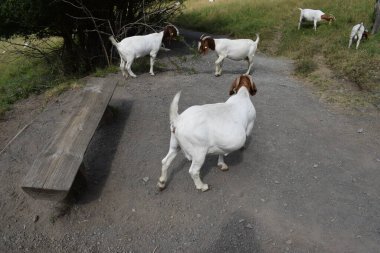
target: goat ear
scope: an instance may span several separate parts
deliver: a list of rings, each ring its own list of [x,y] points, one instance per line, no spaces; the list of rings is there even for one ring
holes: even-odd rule
[[[251,83],[249,91],[250,95],[253,96],[256,94],[257,90],[256,86],[252,79],[252,76],[249,75],[250,83]]]
[[[240,80],[240,76],[234,80],[231,86],[229,93],[229,95],[233,95],[233,94],[237,93],[237,87],[239,86]]]
[[[251,93],[251,96],[254,96],[255,95],[257,91],[256,86],[252,79],[252,76],[251,75],[247,75],[249,79],[249,88],[248,90],[250,95]]]
[[[215,42],[213,38],[211,38],[207,39],[208,44],[207,42],[208,47],[212,50],[215,50]]]

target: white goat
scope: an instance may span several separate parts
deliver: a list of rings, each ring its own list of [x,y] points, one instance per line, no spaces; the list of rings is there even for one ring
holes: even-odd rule
[[[364,23],[359,23],[361,24],[355,24],[357,25],[353,26],[350,36],[348,48],[350,48],[353,40],[356,40],[356,49],[358,49],[360,43],[363,37],[364,38],[368,39],[368,32],[365,28],[363,24]]]
[[[135,59],[148,55],[150,55],[150,74],[154,76],[153,68],[156,57],[161,46],[163,40],[169,40],[173,39],[179,35],[179,31],[174,25],[169,25],[164,28],[164,30],[158,33],[154,33],[146,35],[128,37],[124,39],[118,43],[113,36],[109,37],[112,43],[117,49],[119,53],[121,59],[120,68],[124,77],[128,78],[128,74],[133,77],[137,76],[132,72],[131,67],[132,64]]]
[[[253,65],[253,60],[259,41],[259,35],[257,34],[256,42],[250,39],[233,39],[235,40],[227,39],[215,39],[209,36],[202,35],[198,44],[198,49],[200,53],[206,54],[208,51],[208,49],[214,50],[217,54],[218,58],[215,63],[216,65],[215,76],[220,76],[222,72],[222,67],[224,59],[226,58],[237,61],[244,60],[248,60],[248,71],[244,74],[249,75],[251,69]]]
[[[192,106],[179,115],[178,112],[178,104],[180,96],[180,91],[175,96],[170,107],[170,124],[171,134],[169,152],[162,161],[162,173],[157,186],[162,190],[166,187],[168,168],[180,149],[184,152],[186,158],[192,161],[189,171],[197,189],[204,191],[209,189],[208,185],[203,183],[200,178],[200,170],[205,160],[206,154],[219,154],[218,163],[217,163],[221,170],[227,170],[228,166],[224,162],[223,156],[241,148],[245,143],[247,137],[252,131],[256,114],[255,109],[250,99],[249,95],[254,95],[257,91],[254,83],[250,75],[242,75],[234,81],[230,90],[230,95],[235,94],[224,103],[209,104],[198,106]]]
[[[326,14],[320,10],[307,9],[303,9],[299,8],[300,12],[301,11],[298,25],[298,29],[299,31],[302,21],[309,21],[314,23],[314,30],[316,31],[317,26],[317,22],[319,22],[322,20],[330,21],[329,22],[330,25],[332,20],[335,21],[335,16]]]

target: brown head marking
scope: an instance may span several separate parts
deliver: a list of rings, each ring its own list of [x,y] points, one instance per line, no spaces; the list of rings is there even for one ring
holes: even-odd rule
[[[167,40],[169,41],[174,39],[179,35],[179,31],[178,30],[175,26],[171,25],[167,25],[166,27],[165,25],[163,32],[164,30],[163,40]]]
[[[198,49],[199,53],[204,54],[206,54],[207,53],[209,49],[214,50],[215,50],[215,42],[213,38],[209,36],[206,36],[202,35],[199,42]]]
[[[321,19],[323,19],[330,22],[333,21],[337,20],[336,19],[333,15],[329,14],[331,15],[327,14],[323,14],[321,17]]]
[[[368,40],[370,35],[368,31],[369,30],[365,30],[362,35],[362,38]]]
[[[242,75],[238,77],[237,77],[232,84],[231,89],[230,87],[229,95],[232,95],[237,93],[241,87],[246,87],[252,97],[253,96],[256,94],[257,90],[255,83],[253,81],[251,76],[249,75]]]

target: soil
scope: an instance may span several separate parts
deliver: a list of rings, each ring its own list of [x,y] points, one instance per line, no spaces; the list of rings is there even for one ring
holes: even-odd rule
[[[202,179],[212,187],[208,192],[197,191],[188,172],[191,163],[180,153],[169,168],[170,175],[167,188],[161,192],[156,187],[161,167],[161,161],[169,147],[169,105],[175,93],[182,90],[179,106],[181,111],[192,105],[226,101],[231,82],[248,67],[246,63],[225,60],[222,77],[214,77],[215,53],[197,57],[179,43],[171,43],[172,52],[161,52],[156,76],[150,76],[147,70],[139,73],[136,79],[123,79],[120,73],[110,75],[105,78],[120,80],[110,104],[115,112],[115,120],[100,125],[89,146],[84,159],[87,183],[85,188],[78,187],[66,204],[33,199],[21,190],[20,183],[38,154],[81,101],[81,89],[67,91],[45,105],[43,96],[31,98],[16,105],[0,123],[1,150],[25,124],[31,123],[0,155],[0,252],[224,252],[380,252],[380,118],[378,113],[367,113],[360,110],[336,110],[320,101],[310,88],[292,76],[293,64],[288,60],[257,54],[252,75],[258,90],[252,101],[257,111],[257,117],[253,133],[244,149],[232,153],[224,159],[230,169],[224,172],[216,168],[217,156],[208,156],[202,170]],[[198,33],[186,32],[188,45],[194,44],[193,39],[199,37]]]

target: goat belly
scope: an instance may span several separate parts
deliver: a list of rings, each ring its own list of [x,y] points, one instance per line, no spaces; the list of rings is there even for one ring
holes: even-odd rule
[[[246,47],[244,48],[235,48],[235,50],[228,52],[227,58],[238,61],[239,60],[243,60],[247,59],[249,53],[248,49],[250,48]]]
[[[229,153],[227,152],[226,151],[221,149],[222,148],[215,146],[213,146],[209,148],[207,153],[209,154],[213,154],[222,155]]]
[[[243,128],[238,127],[234,129],[234,134],[227,134],[219,135],[214,139],[215,141],[210,147],[208,150],[208,153],[213,154],[227,154],[239,149],[244,146],[246,140],[246,136],[245,132]]]

